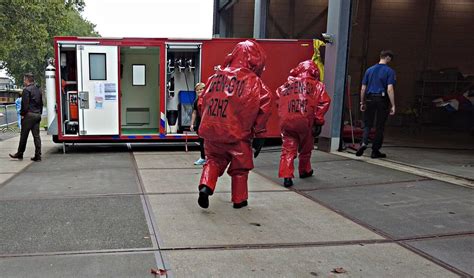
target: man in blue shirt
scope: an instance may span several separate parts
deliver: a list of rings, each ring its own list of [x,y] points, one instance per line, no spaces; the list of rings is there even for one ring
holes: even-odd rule
[[[395,112],[395,106],[394,87],[396,80],[395,71],[387,65],[392,61],[394,56],[392,51],[388,50],[382,50],[380,54],[380,59],[379,63],[369,68],[365,73],[362,83],[360,109],[364,114],[364,130],[362,143],[355,156],[362,156],[368,144],[368,137],[375,120],[376,134],[372,146],[372,151],[371,158],[386,158],[385,154],[380,152],[383,141],[384,126],[389,114],[394,116]]]

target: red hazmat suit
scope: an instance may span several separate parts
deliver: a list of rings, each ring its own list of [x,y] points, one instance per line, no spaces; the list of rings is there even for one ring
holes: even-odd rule
[[[312,132],[313,125],[323,126],[324,122],[324,115],[329,110],[330,100],[323,83],[319,81],[319,71],[313,61],[307,60],[299,64],[296,68],[292,69],[286,83],[281,86],[277,89],[277,94],[279,98],[279,106],[278,110],[283,144],[279,170],[279,178],[294,178],[294,160],[299,152],[299,172],[300,176],[310,173],[312,169],[310,161],[311,153],[314,146],[314,138]]]
[[[203,168],[199,188],[209,187],[211,196],[214,191],[218,177],[222,175],[229,164],[227,172],[232,178],[232,201],[234,205],[246,201],[248,197],[247,181],[248,173],[254,167],[253,162],[251,144],[251,139],[255,137],[261,137],[265,131],[265,127],[270,115],[272,96],[269,90],[263,83],[259,76],[263,73],[265,62],[265,54],[259,45],[254,41],[247,40],[238,44],[226,58],[223,66],[219,66],[215,74],[208,79],[199,108],[202,116],[199,130],[199,134],[205,141],[206,162]]]

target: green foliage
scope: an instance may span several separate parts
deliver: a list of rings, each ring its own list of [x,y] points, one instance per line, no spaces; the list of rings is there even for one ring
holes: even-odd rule
[[[47,64],[47,59],[54,57],[53,40],[55,36],[100,36],[94,29],[95,25],[88,21],[82,18],[80,12],[83,11],[85,5],[83,0],[0,0],[0,68],[6,67],[10,75],[15,78],[17,85],[22,85],[22,77],[25,72],[30,72],[34,73],[38,83],[43,84],[44,74],[44,70]]]

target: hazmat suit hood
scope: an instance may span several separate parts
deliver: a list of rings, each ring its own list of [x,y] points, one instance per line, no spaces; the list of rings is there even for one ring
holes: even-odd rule
[[[224,63],[224,67],[246,68],[254,72],[257,76],[261,76],[264,70],[266,58],[266,56],[262,48],[254,41],[250,40],[246,40],[237,44],[231,53],[226,56]]]
[[[298,77],[302,78],[306,77],[310,77],[314,78],[319,81],[319,71],[315,63],[311,60],[307,60],[297,64],[299,65],[290,71],[290,76],[293,77]]]

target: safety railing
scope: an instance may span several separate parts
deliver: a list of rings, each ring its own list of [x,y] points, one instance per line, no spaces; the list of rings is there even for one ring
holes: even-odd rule
[[[9,131],[16,131],[18,128],[18,118],[15,104],[10,104],[12,105],[0,105],[0,131],[4,132]]]

